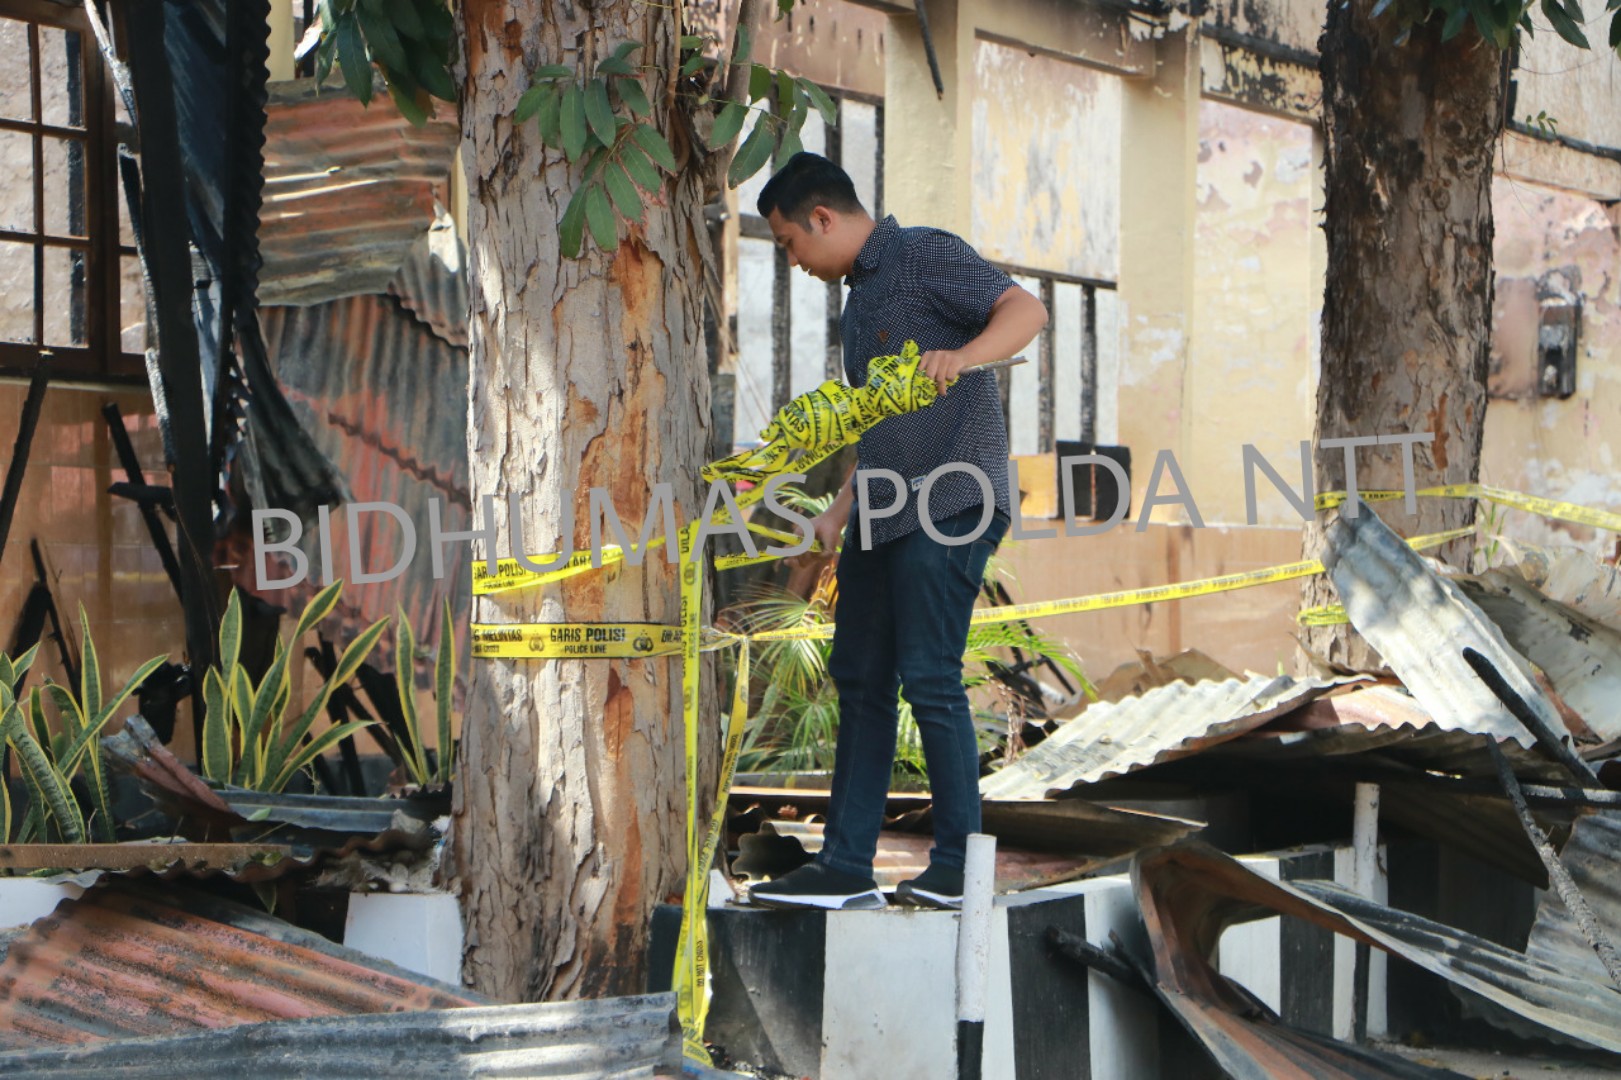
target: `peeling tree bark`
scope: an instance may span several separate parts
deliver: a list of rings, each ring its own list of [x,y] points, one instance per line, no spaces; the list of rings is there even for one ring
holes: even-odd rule
[[[1492,158],[1502,115],[1503,54],[1469,28],[1450,42],[1440,41],[1440,17],[1414,29],[1406,44],[1393,44],[1399,28],[1394,17],[1369,18],[1375,0],[1331,1],[1320,48],[1324,109],[1327,269],[1317,407],[1316,490],[1345,489],[1345,450],[1320,448],[1325,438],[1434,432],[1434,442],[1414,449],[1416,487],[1477,480],[1483,428],[1493,293]],[[1409,517],[1400,502],[1381,504],[1379,514],[1405,536],[1436,532],[1471,523],[1476,509],[1470,500],[1425,499]],[[1307,630],[1305,644],[1315,654],[1356,668],[1377,662],[1375,653],[1346,626]],[[1357,449],[1358,489],[1399,489],[1404,485],[1401,448],[1384,446]],[[1303,591],[1307,606],[1337,601],[1327,577],[1310,578]],[[1312,558],[1322,552],[1323,530],[1316,523],[1307,529],[1305,552]],[[1449,544],[1440,554],[1459,565],[1467,565],[1469,540]]]
[[[568,505],[576,550],[589,546],[588,489],[605,487],[629,529],[638,530],[655,482],[673,484],[682,522],[698,515],[710,403],[703,338],[700,244],[707,242],[694,168],[669,184],[613,253],[589,247],[579,261],[561,259],[556,227],[581,172],[542,147],[533,122],[517,128],[511,118],[532,68],[558,62],[588,72],[622,40],[645,43],[636,60],[661,69],[645,83],[659,129],[670,131],[665,80],[675,64],[677,30],[673,8],[624,0],[572,3],[565,0],[464,0],[462,150],[469,197],[470,366],[469,447],[474,506],[494,494],[501,554],[511,549],[507,496],[519,497],[524,545],[532,555],[557,550]],[[686,864],[679,660],[660,658],[642,661],[478,661],[472,669],[456,786],[454,849],[466,930],[465,973],[477,990],[510,1002],[640,993],[646,986],[646,941],[652,907],[680,890]],[[479,621],[679,621],[676,570],[656,548],[641,568],[606,569],[538,590],[475,601]]]

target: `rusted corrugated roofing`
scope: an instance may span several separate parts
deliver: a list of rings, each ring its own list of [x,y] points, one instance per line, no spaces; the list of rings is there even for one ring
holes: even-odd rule
[[[435,219],[435,204],[448,205],[448,179],[460,133],[453,110],[442,109],[420,129],[412,126],[384,94],[365,106],[341,88],[328,84],[317,96],[313,79],[272,85],[267,109],[264,189],[258,240],[263,260],[259,290],[261,304],[310,304],[347,296],[382,293],[404,261],[410,248]]]
[[[1541,594],[1518,575],[1498,570],[1458,581],[1461,588],[1499,627],[1511,645],[1540,668],[1563,701],[1579,715],[1593,733],[1603,740],[1621,737],[1621,633]]]
[[[1557,711],[1527,672],[1528,662],[1512,649],[1494,623],[1464,596],[1456,584],[1441,577],[1366,506],[1355,518],[1342,514],[1328,526],[1323,561],[1354,628],[1373,646],[1439,728],[1485,734],[1531,747],[1535,739],[1509,711],[1463,657],[1470,648],[1485,659],[1555,736],[1569,741],[1569,732]]]
[[[273,307],[260,310],[278,380],[299,419],[344,478],[357,502],[389,502],[401,508],[417,530],[417,553],[400,576],[390,581],[346,585],[338,611],[346,639],[375,619],[393,615],[397,604],[404,608],[424,649],[437,646],[442,601],[448,596],[458,619],[470,609],[469,544],[445,544],[443,577],[435,579],[427,550],[431,499],[438,499],[443,529],[461,531],[470,528],[466,437],[467,351],[449,343],[386,295],[352,297],[310,307]],[[383,513],[366,516],[361,533],[364,565],[373,571],[393,566],[399,552],[399,527]],[[348,579],[347,511],[334,510],[332,519],[338,576]],[[264,593],[267,599],[299,609],[319,584],[308,580],[297,589]],[[318,567],[319,544],[313,527],[300,544]],[[253,571],[244,567],[237,583],[251,590]],[[386,664],[388,649],[382,648],[377,661]]]
[[[448,343],[464,349],[468,346],[469,295],[467,285],[464,254],[452,220],[442,213],[432,227],[414,243],[398,272],[387,286],[387,293],[437,336]]]
[[[557,1003],[512,1005],[267,1022],[184,1036],[120,1041],[67,1051],[0,1054],[0,1075],[59,1078],[116,1076],[128,1080],[171,1080],[176,1077],[252,1076],[255,1080],[284,1080],[443,1077],[520,1077],[541,1080],[625,1080],[680,1075],[680,1036],[672,1024],[674,993]],[[707,1070],[692,1075],[722,1076]]]
[[[452,1008],[485,1003],[475,995],[345,949],[287,923],[234,904],[173,889],[160,893],[122,883],[95,887],[76,900],[68,900],[13,941],[0,968],[0,1050],[74,1045],[141,1036],[178,1034],[269,1020]]]
[[[1051,792],[1098,781],[1194,753],[1247,732],[1328,690],[1357,680],[1297,680],[1287,676],[1270,677],[1254,675],[1246,679],[1170,684],[1118,703],[1096,703],[1004,768],[981,780],[981,794],[988,799],[1041,799]]]

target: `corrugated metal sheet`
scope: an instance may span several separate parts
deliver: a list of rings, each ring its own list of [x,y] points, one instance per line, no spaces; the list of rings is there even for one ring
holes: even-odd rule
[[[1328,544],[1322,558],[1351,622],[1442,729],[1487,734],[1531,747],[1535,740],[1463,659],[1463,650],[1471,648],[1483,656],[1554,734],[1567,740],[1570,734],[1557,712],[1527,672],[1528,662],[1512,649],[1494,623],[1464,596],[1456,584],[1442,578],[1369,509],[1353,518],[1341,515],[1326,528]]]
[[[1500,548],[1510,561],[1504,568],[1517,574],[1544,595],[1579,612],[1588,618],[1614,629],[1621,630],[1621,568],[1604,563],[1581,551],[1565,548],[1548,548],[1504,539]]]
[[[465,257],[452,220],[442,213],[430,229],[414,243],[398,273],[388,284],[387,292],[437,336],[448,343],[464,349],[468,346],[469,297],[465,269]]]
[[[440,607],[447,596],[458,621],[470,610],[469,545],[455,542],[444,547],[444,576],[435,580],[428,546],[429,501],[439,499],[442,528],[457,531],[469,529],[469,486],[466,439],[467,352],[436,335],[429,326],[385,296],[359,296],[310,307],[272,307],[260,311],[277,377],[296,413],[323,453],[335,463],[357,502],[387,502],[401,507],[417,531],[417,551],[401,576],[390,581],[347,585],[338,610],[346,640],[368,623],[404,607],[425,649],[437,646]],[[360,553],[365,567],[374,571],[393,566],[400,550],[399,527],[387,514],[363,515]],[[346,509],[332,514],[333,550],[338,576],[352,581]],[[274,603],[301,608],[318,583],[308,582],[293,590],[259,592]],[[313,526],[300,544],[318,569],[319,543]],[[379,662],[386,668],[393,635],[385,635]],[[252,589],[253,568],[242,567],[238,583]]]
[[[1287,676],[1258,676],[1221,682],[1173,683],[1117,703],[1095,703],[1006,767],[981,780],[981,794],[988,799],[1040,799],[1053,792],[1101,780],[1195,753],[1248,731],[1330,689],[1356,680],[1296,680]]]
[[[414,128],[383,94],[366,107],[342,89],[327,85],[317,97],[312,79],[274,85],[267,108],[263,205],[260,211],[259,242],[263,260],[258,297],[263,304],[310,304],[347,296],[382,293],[403,263],[410,248],[435,219],[435,204],[448,205],[448,178],[460,133],[453,109],[442,108],[423,128]]]
[[[224,901],[171,889],[160,894],[121,883],[100,886],[64,903],[13,941],[0,968],[0,1050],[76,1045],[129,1037],[175,1034],[269,1020],[449,1008],[485,1003],[474,995],[340,947],[282,921]]]
[[[1597,921],[1613,938],[1621,933],[1621,813],[1591,813],[1578,819],[1560,857]],[[1602,985],[1609,977],[1557,893],[1549,891],[1541,897],[1527,947],[1527,956]]]
[[[1369,901],[1328,882],[1281,883],[1257,874],[1230,857],[1194,843],[1142,857],[1132,869],[1138,900],[1155,947],[1155,968],[1168,988],[1233,1012],[1243,1004],[1209,968],[1207,959],[1225,926],[1275,913],[1296,917],[1389,952],[1506,1011],[1549,1034],[1613,1052],[1621,1052],[1621,992],[1452,927]],[[1197,1033],[1232,1075],[1259,1078],[1277,1074],[1257,1069],[1252,1036],[1261,1036],[1260,1048],[1276,1052],[1260,1024]],[[1338,1075],[1370,1075],[1352,1070]],[[1335,1075],[1308,1071],[1304,1075]]]
[[[679,1029],[672,1029],[673,993],[566,1003],[531,1004],[268,1022],[170,1038],[130,1040],[70,1051],[0,1054],[0,1076],[38,1076],[61,1080],[115,1076],[129,1080],[172,1080],[177,1077],[251,1076],[256,1080],[358,1080],[362,1078],[520,1077],[541,1080],[627,1080],[677,1074],[680,1052]]]
[[[1459,587],[1496,623],[1512,646],[1538,666],[1566,704],[1577,712],[1596,736],[1606,740],[1621,737],[1621,633],[1539,593],[1516,574],[1493,570],[1477,578],[1459,580]]]

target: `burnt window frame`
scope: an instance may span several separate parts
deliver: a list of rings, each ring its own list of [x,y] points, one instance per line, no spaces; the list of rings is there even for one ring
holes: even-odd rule
[[[29,246],[33,254],[32,341],[0,340],[0,379],[29,378],[42,352],[52,354],[51,381],[147,385],[144,355],[122,351],[121,259],[138,255],[134,245],[121,243],[116,109],[112,82],[83,8],[41,0],[0,0],[0,17],[27,26],[31,120],[0,118],[0,130],[29,136],[32,146],[33,217],[30,230],[0,229],[0,241]],[[42,28],[53,28],[78,36],[80,56],[82,128],[64,127],[43,122]],[[46,231],[44,149],[46,138],[82,144],[84,236],[61,235]],[[49,249],[83,252],[82,282],[72,286],[74,303],[82,298],[83,344],[50,344],[45,342],[45,253]]]

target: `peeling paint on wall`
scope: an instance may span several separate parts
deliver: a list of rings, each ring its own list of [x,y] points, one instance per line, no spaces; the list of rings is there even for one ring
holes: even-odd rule
[[[1315,403],[1310,375],[1323,286],[1313,278],[1311,205],[1319,179],[1312,167],[1312,130],[1306,125],[1206,100],[1201,105],[1195,248],[1195,292],[1189,387],[1197,412],[1190,418],[1188,454],[1182,464],[1207,520],[1238,524],[1247,520],[1241,446],[1253,443],[1285,478],[1299,485],[1299,441],[1311,438]],[[1299,524],[1299,515],[1266,480],[1257,480],[1259,523],[1278,525]]]
[[[970,241],[989,258],[1031,269],[1112,281],[1118,277],[1121,93],[1120,78],[982,40],[975,45],[976,95],[973,104],[973,215]]]
[[[1534,347],[1535,331],[1524,323],[1536,318],[1535,283],[1553,270],[1579,282],[1583,300],[1574,395],[1565,400],[1538,398],[1533,391],[1521,400],[1492,399],[1488,404],[1480,475],[1484,482],[1610,510],[1621,508],[1621,478],[1614,473],[1616,449],[1611,443],[1621,432],[1621,240],[1609,212],[1597,201],[1499,177],[1493,185],[1498,302],[1494,322],[1494,352],[1503,357]],[[1576,542],[1601,555],[1611,554],[1616,537],[1581,526],[1569,526],[1510,512],[1500,519],[1504,534],[1536,542]]]

